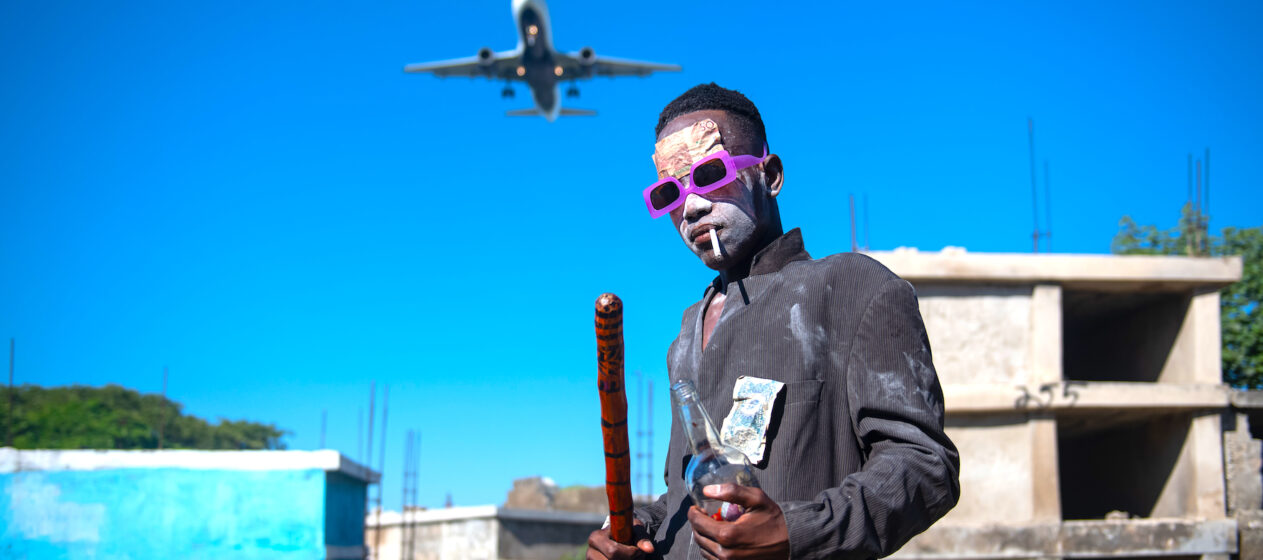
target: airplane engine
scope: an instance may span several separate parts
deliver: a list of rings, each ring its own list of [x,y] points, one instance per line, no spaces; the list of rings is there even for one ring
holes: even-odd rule
[[[590,47],[584,46],[579,53],[580,62],[586,66],[590,66],[596,62],[596,56],[594,50]]]
[[[479,66],[485,70],[489,70],[495,62],[495,53],[490,47],[484,47],[479,50],[477,56]]]

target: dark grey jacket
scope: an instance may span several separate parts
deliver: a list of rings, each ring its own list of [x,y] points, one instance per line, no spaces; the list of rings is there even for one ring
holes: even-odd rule
[[[795,228],[755,255],[749,278],[726,287],[727,301],[705,351],[701,353],[702,311],[717,289],[718,278],[706,291],[702,300],[685,311],[680,333],[668,352],[670,380],[693,379],[711,418],[719,425],[731,410],[734,382],[743,375],[774,379],[787,384],[768,427],[766,452],[754,469],[763,490],[784,509],[792,558],[874,558],[892,553],[951,509],[959,496],[958,452],[943,431],[943,399],[913,287],[876,261],[858,253],[844,253],[813,261],[804,249],[800,232]],[[635,511],[652,533],[657,554],[669,559],[702,558],[687,521],[686,510],[692,504],[682,480],[690,451],[677,419],[673,419],[665,476],[668,490],[656,503]]]

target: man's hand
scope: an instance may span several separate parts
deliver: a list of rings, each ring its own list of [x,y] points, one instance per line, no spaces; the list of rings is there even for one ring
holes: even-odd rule
[[[588,549],[586,555],[586,560],[621,560],[639,558],[643,557],[645,553],[652,553],[654,548],[642,523],[639,519],[633,519],[633,538],[637,540],[636,546],[623,545],[611,539],[608,527],[596,530],[591,533],[588,540]]]
[[[744,506],[746,511],[736,520],[731,522],[714,520],[695,505],[689,508],[688,518],[693,530],[695,540],[701,548],[703,556],[709,560],[768,559],[784,560],[789,557],[788,531],[781,508],[760,489],[729,484],[706,486],[703,490],[705,496]]]

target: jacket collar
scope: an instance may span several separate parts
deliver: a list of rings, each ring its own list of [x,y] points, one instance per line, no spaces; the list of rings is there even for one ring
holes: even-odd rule
[[[751,277],[778,272],[785,266],[793,261],[811,260],[811,256],[805,249],[800,228],[794,228],[785,233],[756,253],[751,262],[749,277]],[[721,289],[721,276],[716,276],[706,290]]]
[[[794,228],[784,234],[762,249],[753,257],[750,272],[750,276],[766,274],[777,272],[790,262],[802,260],[810,260],[811,256],[805,251],[800,228]]]

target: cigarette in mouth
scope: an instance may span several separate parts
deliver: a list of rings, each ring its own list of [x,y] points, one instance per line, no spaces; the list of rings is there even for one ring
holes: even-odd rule
[[[710,231],[710,236],[712,244],[713,254],[715,258],[721,258],[722,256],[719,238],[717,234],[717,229],[713,228]]]

